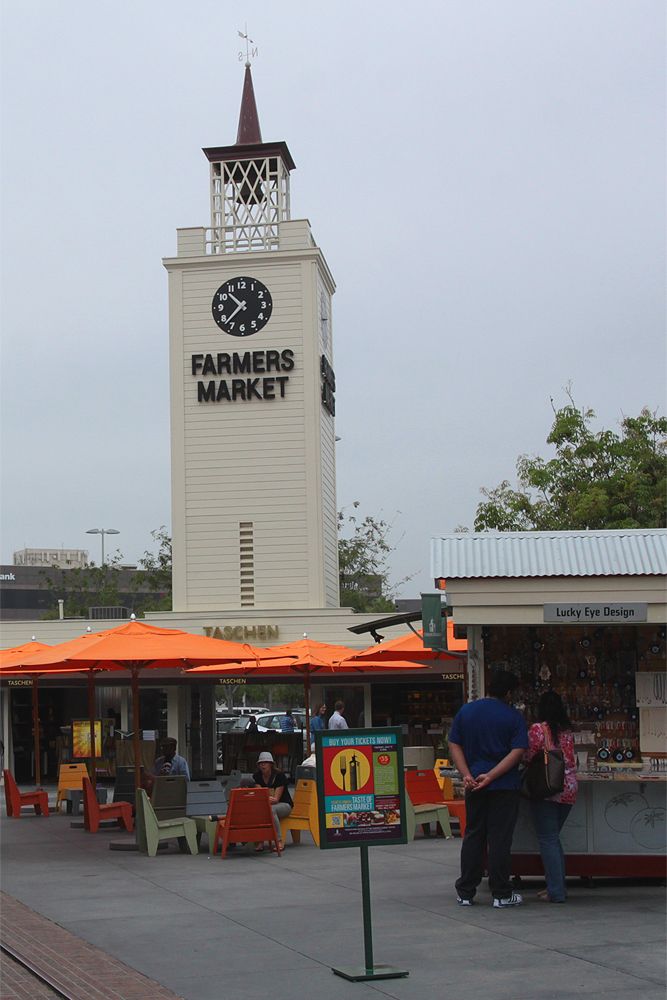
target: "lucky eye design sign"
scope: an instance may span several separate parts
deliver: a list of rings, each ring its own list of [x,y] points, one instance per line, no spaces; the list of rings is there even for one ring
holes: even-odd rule
[[[366,845],[407,843],[407,835],[401,730],[393,729],[345,730],[334,733],[316,732],[316,741],[320,846],[324,848],[349,847]]]

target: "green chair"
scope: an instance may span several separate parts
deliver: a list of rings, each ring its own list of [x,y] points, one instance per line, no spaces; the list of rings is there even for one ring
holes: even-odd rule
[[[406,816],[408,841],[414,841],[417,823],[425,827],[432,822],[439,824],[444,836],[448,838],[452,836],[448,807],[444,804],[432,804],[414,805],[406,794]]]
[[[159,842],[172,839],[178,839],[180,849],[194,855],[198,854],[197,839],[197,828],[194,820],[184,817],[162,820],[158,820],[146,792],[142,789],[138,789],[136,795],[136,838],[138,849],[152,857],[156,856]]]

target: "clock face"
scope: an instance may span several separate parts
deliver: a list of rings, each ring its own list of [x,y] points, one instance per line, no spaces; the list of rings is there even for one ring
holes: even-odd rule
[[[221,285],[215,293],[212,302],[212,314],[217,325],[227,334],[239,337],[249,336],[256,333],[264,327],[271,317],[272,309],[272,297],[267,287],[255,278],[242,276],[230,279]]]

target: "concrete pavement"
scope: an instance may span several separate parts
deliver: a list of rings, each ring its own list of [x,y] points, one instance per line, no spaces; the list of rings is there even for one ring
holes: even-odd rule
[[[539,881],[524,882],[525,906],[506,910],[493,909],[485,887],[471,909],[456,906],[454,888],[461,840],[419,839],[403,847],[371,848],[374,961],[409,969],[409,978],[352,984],[332,974],[331,966],[364,965],[359,851],[319,851],[305,833],[300,846],[288,846],[282,858],[235,851],[225,859],[179,854],[176,846],[152,859],[136,853],[110,852],[107,842],[124,838],[116,829],[93,835],[70,827],[71,817],[54,814],[45,820],[26,814],[18,821],[1,817],[3,891],[187,1000],[267,1000],[310,994],[321,1000],[342,1000],[380,995],[404,1000],[437,994],[468,1000],[483,998],[498,1000],[603,1000],[624,1000],[630,992],[648,1000],[665,1000],[665,893],[664,885],[600,881],[592,886],[573,879],[568,904],[558,907],[535,900]]]

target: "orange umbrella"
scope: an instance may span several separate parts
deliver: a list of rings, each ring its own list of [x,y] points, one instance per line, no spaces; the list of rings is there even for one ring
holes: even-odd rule
[[[30,642],[11,648],[0,650],[0,677],[17,676],[26,676],[26,671],[18,669],[16,665],[21,663],[26,657],[50,648],[47,644],[35,641],[34,637]],[[32,715],[35,767],[35,783],[38,787],[41,782],[40,739],[40,726],[38,696],[39,696],[38,683],[39,674],[34,674],[32,678]],[[65,673],[73,672],[68,669],[61,672]]]
[[[367,672],[397,669],[418,669],[424,665],[418,662],[402,661],[393,662],[388,660],[381,663],[352,662],[352,650],[345,646],[314,641],[307,638],[289,643],[258,650],[260,663],[245,662],[239,669],[232,666],[221,668],[206,666],[190,669],[186,673],[198,675],[232,674],[268,677],[278,677],[296,673],[303,675],[307,744],[310,748],[310,678],[313,673],[334,673]]]
[[[37,641],[33,640],[18,646],[6,649],[0,650],[0,671],[4,671],[9,669],[24,658],[47,648],[47,644]],[[32,709],[35,767],[35,783],[38,787],[41,783],[39,718],[37,677],[35,678],[32,687]]]
[[[140,671],[149,668],[175,669],[202,664],[240,662],[247,660],[257,662],[259,651],[248,644],[238,643],[192,634],[182,630],[161,628],[134,619],[118,627],[97,633],[90,633],[26,657],[20,665],[22,672],[30,673],[59,672],[63,667],[89,671],[89,693],[92,688],[93,671],[129,670],[131,678],[133,707],[133,733],[136,787],[140,781],[140,759],[138,678]],[[91,721],[91,751],[94,755],[94,717]]]

